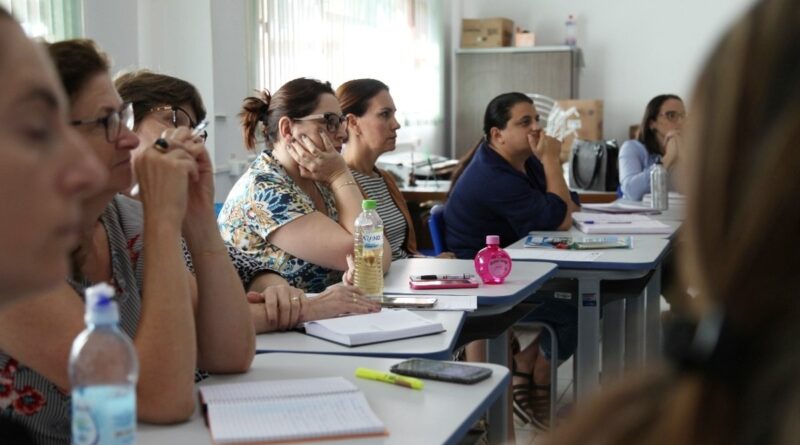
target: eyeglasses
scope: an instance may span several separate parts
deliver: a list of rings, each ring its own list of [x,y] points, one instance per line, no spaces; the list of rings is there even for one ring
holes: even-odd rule
[[[196,128],[198,124],[192,120],[188,112],[185,110],[178,106],[163,106],[150,109],[148,112],[171,111],[171,122],[175,128],[183,127],[187,127],[192,129]],[[204,129],[200,135],[200,136],[206,142],[208,134]]]
[[[683,120],[687,117],[685,112],[671,111],[667,111],[665,112],[659,113],[659,116],[664,116],[671,122],[675,123]]]
[[[126,101],[118,111],[114,111],[106,116],[97,119],[81,120],[76,120],[69,122],[74,126],[90,124],[100,124],[105,128],[106,138],[109,143],[115,143],[120,135],[123,126],[129,130],[132,130],[134,125],[134,117],[132,103]]]
[[[343,127],[346,131],[347,127],[347,118],[332,112],[328,112],[326,113],[309,115],[301,118],[294,118],[293,120],[297,121],[318,120],[325,120],[327,132],[336,133]]]

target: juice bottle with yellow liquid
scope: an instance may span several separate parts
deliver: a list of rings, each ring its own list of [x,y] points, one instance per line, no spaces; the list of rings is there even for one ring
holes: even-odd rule
[[[354,251],[355,261],[354,284],[362,290],[367,297],[377,300],[382,299],[384,285],[382,264],[383,248],[383,223],[376,210],[376,200],[362,200],[362,212],[355,221]]]

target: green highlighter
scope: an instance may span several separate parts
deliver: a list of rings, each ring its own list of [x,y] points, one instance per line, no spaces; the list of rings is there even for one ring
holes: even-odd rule
[[[403,376],[371,369],[360,367],[356,369],[355,376],[359,378],[374,380],[397,385],[412,389],[419,390],[423,389],[424,383],[420,380],[415,378]]]

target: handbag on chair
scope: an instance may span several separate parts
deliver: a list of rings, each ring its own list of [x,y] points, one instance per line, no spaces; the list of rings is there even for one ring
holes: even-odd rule
[[[616,191],[619,185],[618,170],[618,157],[619,149],[615,140],[603,141],[591,141],[575,139],[572,146],[569,169],[569,182],[570,188],[575,189],[601,191]]]

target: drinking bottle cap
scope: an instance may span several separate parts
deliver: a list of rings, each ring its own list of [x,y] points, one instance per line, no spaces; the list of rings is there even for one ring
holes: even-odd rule
[[[376,201],[374,200],[366,199],[362,201],[362,209],[367,210],[372,210],[376,209]]]
[[[498,235],[487,235],[486,238],[486,244],[489,245],[499,245],[500,241],[500,239]]]

